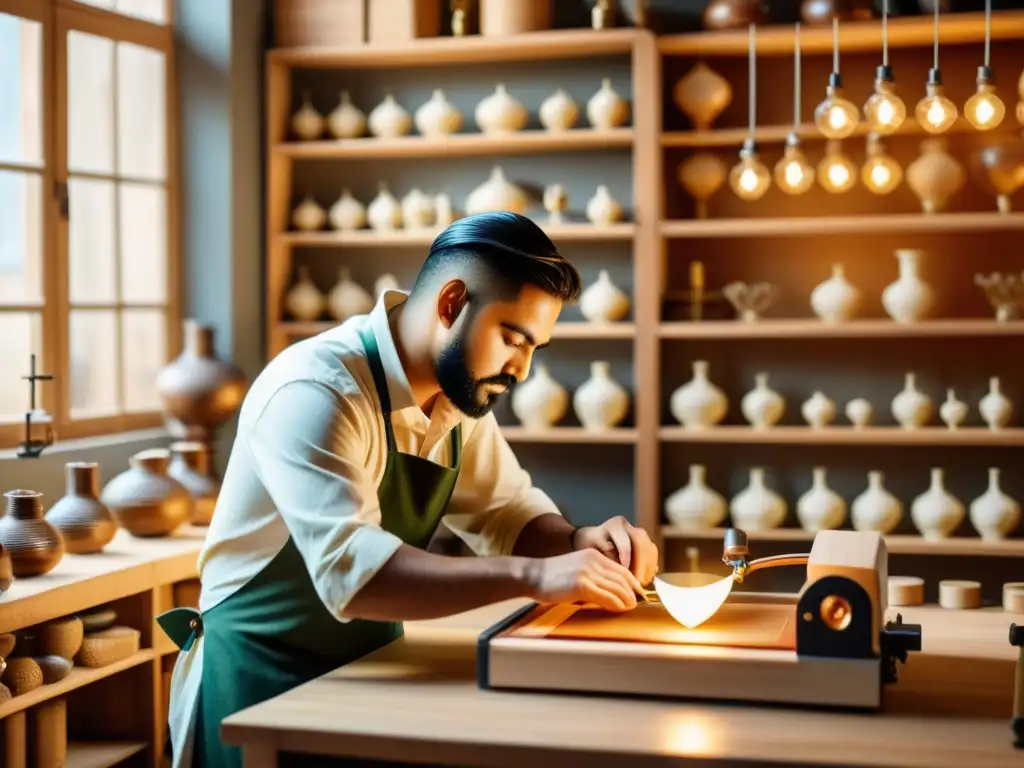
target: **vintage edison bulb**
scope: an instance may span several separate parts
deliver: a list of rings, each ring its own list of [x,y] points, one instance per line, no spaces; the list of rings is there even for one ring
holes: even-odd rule
[[[877,71],[874,93],[869,97],[864,106],[864,113],[868,124],[869,130],[880,135],[888,135],[894,133],[904,122],[906,115],[906,107],[903,101],[896,95],[890,68],[882,65]]]
[[[756,146],[751,139],[746,139],[740,153],[740,161],[731,169],[729,177],[730,186],[738,197],[744,200],[751,201],[756,200],[764,195],[771,183],[771,174],[759,157]]]
[[[845,138],[853,133],[859,121],[858,110],[852,102],[844,98],[840,79],[837,73],[832,73],[826,92],[826,98],[818,106],[815,111],[815,122],[817,127],[826,138],[833,139]]]
[[[783,156],[774,167],[774,178],[776,185],[788,194],[797,195],[808,191],[815,181],[815,172],[813,167],[808,163],[805,155],[795,134],[791,134],[787,139],[785,151]]]
[[[988,67],[979,67],[977,79],[977,92],[969,98],[965,105],[964,112],[965,117],[977,130],[989,130],[998,126],[1002,121],[1005,115],[1005,105],[995,92],[991,71]]]
[[[955,104],[944,95],[944,90],[938,72],[933,68],[930,72],[925,95],[918,103],[915,110],[915,116],[917,120],[926,131],[935,134],[943,133],[951,127],[957,119],[958,113]]]
[[[865,186],[874,194],[885,195],[897,188],[902,181],[903,171],[899,163],[887,153],[884,147],[875,134],[870,134],[868,138],[867,159],[861,170],[861,179]]]
[[[829,192],[835,194],[843,193],[849,190],[855,185],[857,176],[856,168],[852,161],[842,153],[839,140],[828,141],[825,157],[817,165],[817,178],[820,185]]]

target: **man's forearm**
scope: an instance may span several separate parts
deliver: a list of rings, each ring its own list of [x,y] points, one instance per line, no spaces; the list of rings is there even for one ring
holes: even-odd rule
[[[560,514],[549,513],[536,516],[524,526],[517,539],[513,549],[513,556],[544,558],[566,554],[574,550],[573,537],[577,529]]]
[[[403,544],[377,573],[350,601],[343,614],[348,618],[384,621],[420,620],[444,617],[505,600],[530,595],[528,559],[521,556],[477,557],[465,558],[437,555]]]

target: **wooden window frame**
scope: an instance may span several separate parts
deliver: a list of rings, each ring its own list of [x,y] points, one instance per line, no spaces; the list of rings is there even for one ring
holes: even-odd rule
[[[67,34],[71,29],[155,49],[165,56],[165,178],[161,183],[166,195],[166,247],[165,350],[168,363],[179,353],[181,342],[181,314],[178,198],[179,192],[177,98],[174,55],[173,1],[167,0],[167,24],[159,24],[70,0],[0,0],[0,11],[41,23],[43,159],[42,172],[42,306],[24,307],[41,313],[43,355],[37,361],[37,373],[52,374],[56,380],[37,384],[37,405],[45,409],[52,419],[57,440],[102,436],[162,426],[165,418],[160,411],[71,419],[70,348],[69,234],[68,219],[61,214],[63,190],[67,190]],[[14,448],[24,437],[24,422],[0,424],[0,448]],[[26,376],[28,361],[9,361],[11,375]],[[136,305],[118,301],[103,305],[118,312]],[[119,345],[119,366],[125,357],[123,345]],[[124,340],[119,317],[117,328],[120,340]],[[25,381],[25,407],[28,408],[28,385]],[[5,305],[2,312],[20,308]],[[139,304],[140,310],[156,305]]]

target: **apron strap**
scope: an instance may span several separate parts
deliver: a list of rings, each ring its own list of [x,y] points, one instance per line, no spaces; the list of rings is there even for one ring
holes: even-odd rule
[[[461,422],[457,422],[454,426],[450,433],[451,437],[451,469],[459,469],[461,464],[462,441],[461,438]]]
[[[393,452],[397,451],[391,420],[391,406],[386,377],[380,357],[377,342],[372,329],[369,325],[364,325],[359,332],[362,341],[367,354],[368,363],[372,374],[383,414],[387,443],[389,451]]]

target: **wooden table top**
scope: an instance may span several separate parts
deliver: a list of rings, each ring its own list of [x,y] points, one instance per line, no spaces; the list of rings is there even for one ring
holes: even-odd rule
[[[223,735],[227,743],[273,745],[277,750],[463,765],[500,766],[554,766],[577,760],[589,766],[646,767],[687,759],[691,764],[754,761],[761,765],[920,766],[930,768],[989,768],[1024,765],[1024,752],[1012,748],[1008,708],[1003,718],[943,714],[944,710],[971,710],[971,703],[958,705],[947,696],[927,696],[927,687],[913,683],[879,714],[843,714],[754,706],[479,690],[475,678],[476,639],[480,631],[514,610],[522,601],[510,601],[442,620],[406,623],[406,637],[363,659],[224,720]],[[1024,619],[994,610],[954,612],[928,606],[901,610],[905,621],[925,624],[923,653],[913,654],[901,674],[928,654],[938,664],[956,643],[956,626],[974,625],[962,654],[996,668],[1000,702],[1012,687],[1014,650],[1005,635],[1010,621]],[[928,624],[935,627],[929,644]],[[971,621],[955,620],[969,613]]]

